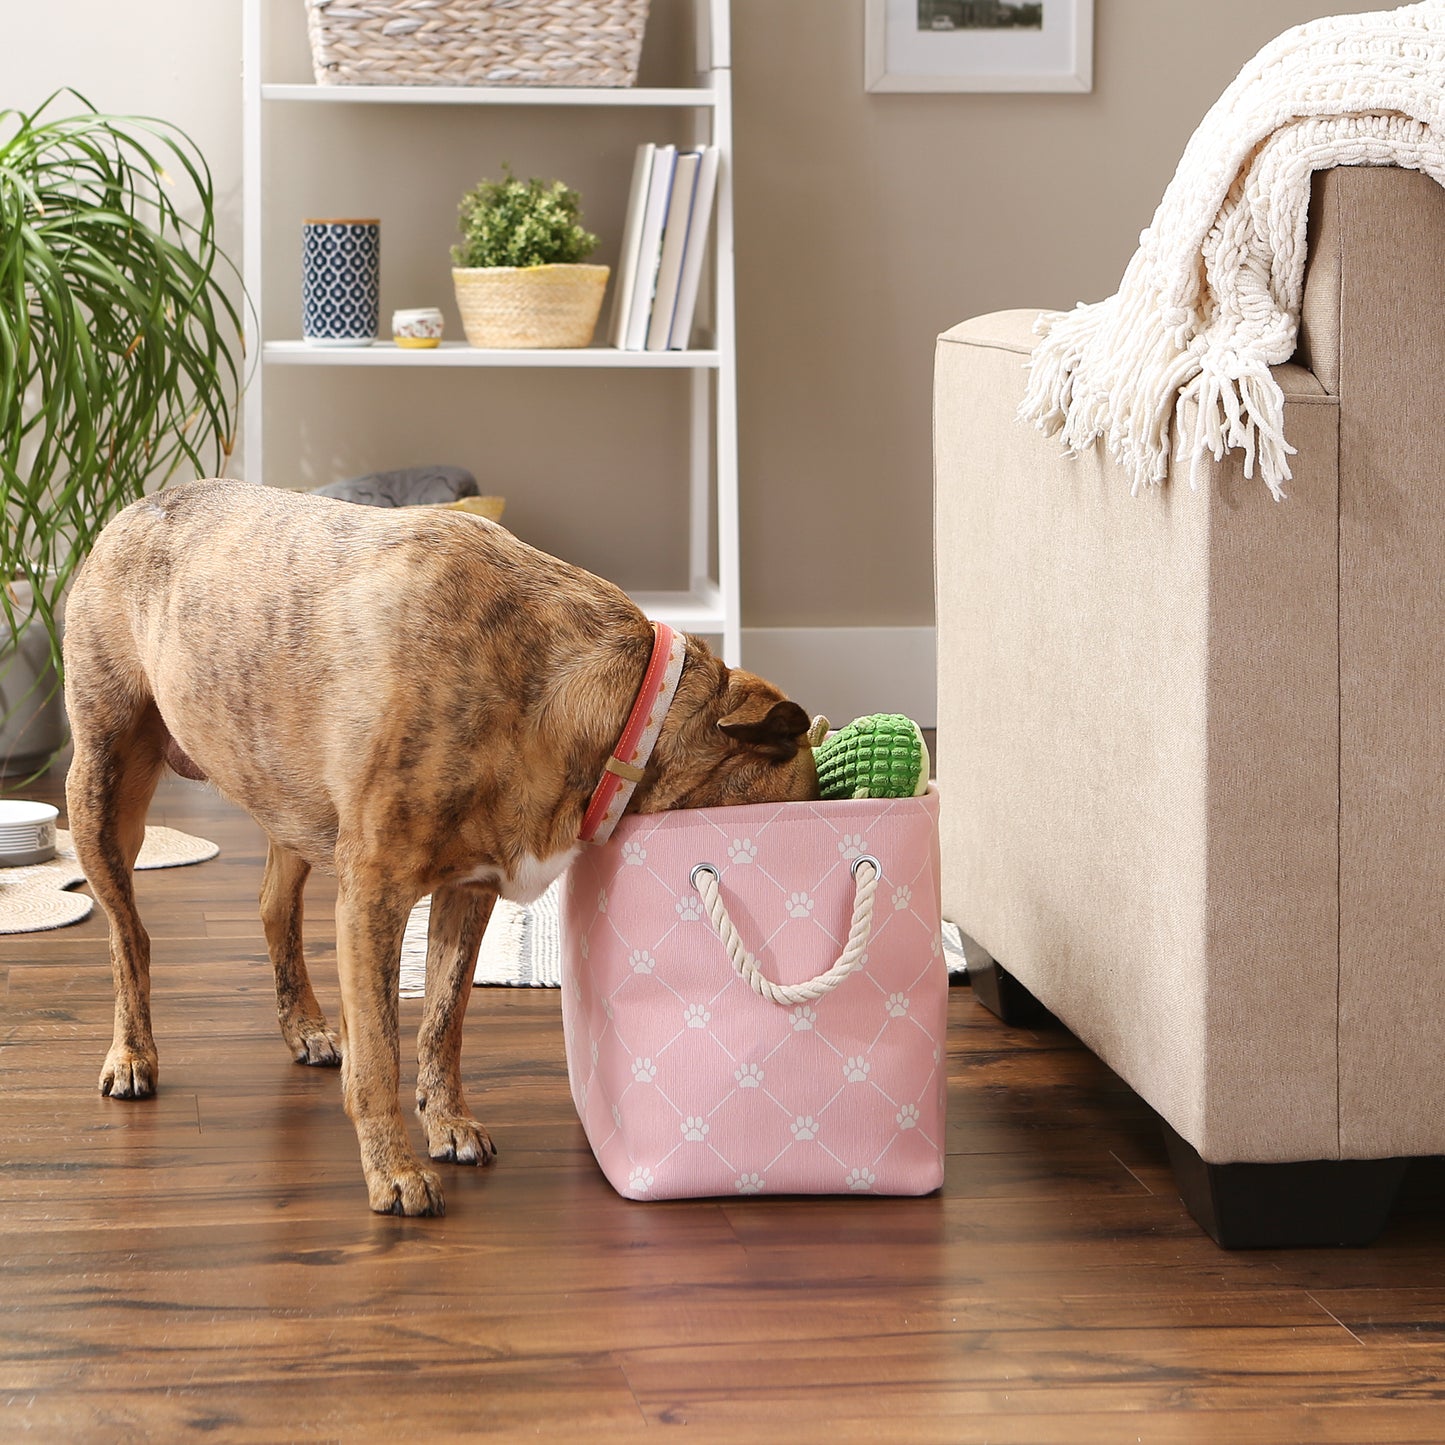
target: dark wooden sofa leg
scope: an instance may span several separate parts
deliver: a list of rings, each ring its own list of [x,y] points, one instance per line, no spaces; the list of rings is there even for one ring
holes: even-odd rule
[[[1179,1191],[1189,1212],[1218,1244],[1228,1249],[1357,1246],[1370,1244],[1384,1229],[1411,1160],[1317,1161],[1277,1164],[1209,1164],[1161,1118],[1167,1149]],[[1054,1021],[1049,1011],[971,936],[960,933],[968,980],[979,1002],[1008,1026],[1028,1026]]]
[[[1410,1161],[1405,1159],[1264,1164],[1250,1163],[1210,1164],[1165,1122],[1161,1121],[1168,1152],[1180,1193],[1191,1214],[1219,1245],[1229,1249],[1337,1246],[1359,1246],[1371,1243],[1385,1227]]]
[[[968,934],[960,933],[969,982],[979,1002],[1002,1021],[1010,1026],[1025,1026],[1051,1021],[1053,1016],[1029,991],[1004,969]]]

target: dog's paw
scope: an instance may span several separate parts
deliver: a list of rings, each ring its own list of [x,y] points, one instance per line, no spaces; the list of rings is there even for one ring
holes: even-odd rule
[[[417,1217],[442,1216],[446,1211],[440,1176],[432,1171],[416,1167],[367,1174],[367,1182],[370,1208],[378,1213]]]
[[[158,1075],[158,1059],[154,1050],[147,1052],[138,1051],[126,1046],[115,1045],[108,1053],[99,1080],[99,1090],[103,1095],[115,1098],[142,1098],[152,1096],[156,1090]]]
[[[293,1022],[282,1021],[283,1037],[296,1063],[310,1066],[339,1067],[341,1062],[341,1050],[339,1040],[322,1019],[299,1019]]]
[[[422,1111],[421,1116],[427,1133],[429,1157],[433,1160],[467,1164],[487,1165],[496,1157],[496,1149],[484,1127],[476,1120],[468,1116],[453,1114],[432,1114]]]

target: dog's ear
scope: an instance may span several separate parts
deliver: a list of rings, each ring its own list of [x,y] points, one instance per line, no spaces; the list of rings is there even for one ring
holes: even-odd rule
[[[798,704],[786,699],[771,701],[766,697],[754,696],[719,721],[718,728],[731,738],[781,762],[794,758],[806,740],[810,725],[808,715]]]

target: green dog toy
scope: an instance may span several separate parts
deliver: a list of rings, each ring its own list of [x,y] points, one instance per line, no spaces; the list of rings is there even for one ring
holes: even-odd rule
[[[821,799],[827,800],[906,797],[921,796],[928,788],[929,755],[920,727],[905,715],[877,714],[859,718],[829,737],[826,719],[816,719],[812,733]]]

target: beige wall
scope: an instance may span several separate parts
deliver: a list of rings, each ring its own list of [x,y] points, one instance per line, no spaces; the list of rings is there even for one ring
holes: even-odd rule
[[[931,383],[934,337],[958,320],[1008,306],[1064,307],[1112,293],[1197,121],[1250,55],[1279,30],[1305,19],[1355,7],[1306,0],[1096,0],[1094,91],[1083,95],[869,94],[862,89],[862,0],[735,0],[740,350],[745,614],[750,624],[911,623],[931,619]]]
[[[1095,88],[1091,95],[870,95],[862,89],[862,0],[734,0],[744,622],[750,627],[926,623],[932,616],[930,394],[933,336],[964,316],[1009,305],[1065,306],[1111,292],[1194,124],[1247,57],[1275,32],[1300,20],[1353,7],[1314,0],[1097,0]],[[681,584],[682,383],[678,377],[624,374],[272,374],[269,478],[309,486],[338,474],[422,460],[459,461],[512,499],[509,519],[527,538],[635,587]],[[380,214],[384,227],[384,307],[444,301],[455,200],[463,187],[508,159],[519,172],[558,173],[579,188],[604,261],[615,259],[634,142],[685,137],[670,114],[426,112],[291,106],[268,111],[273,178],[268,299],[282,335],[295,308],[297,228],[303,214]],[[0,106],[32,104],[57,85],[74,84],[103,108],[150,111],[179,121],[207,151],[221,192],[223,237],[239,258],[239,0],[52,0],[8,14],[0,64]],[[676,78],[688,41],[680,0],[655,0],[643,80]],[[272,79],[307,77],[300,0],[277,0]]]

